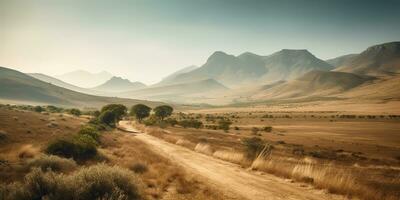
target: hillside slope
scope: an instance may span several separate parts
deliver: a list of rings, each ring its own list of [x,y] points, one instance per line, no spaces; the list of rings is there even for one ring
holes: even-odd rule
[[[97,73],[93,73],[82,70],[77,70],[71,72],[55,76],[55,78],[57,78],[61,80],[70,84],[77,85],[81,87],[88,88],[94,87],[99,85],[103,83],[113,77],[113,75],[108,72],[104,71]]]
[[[0,67],[0,99],[2,102],[11,103],[42,104],[47,104],[71,107],[84,107],[97,108],[110,103],[121,103],[129,106],[138,103],[145,103],[149,105],[155,105],[160,103],[137,100],[97,96],[80,93],[50,84],[34,78],[18,71],[2,67]]]
[[[354,58],[351,62],[347,63],[340,67],[335,70],[336,71],[355,73],[359,74],[372,75],[391,75],[394,73],[400,73],[400,42],[391,42],[370,47]]]
[[[359,55],[357,54],[347,54],[349,55],[345,55],[330,59],[324,61],[326,62],[332,66],[336,68],[337,67],[341,66],[350,62],[356,57]]]

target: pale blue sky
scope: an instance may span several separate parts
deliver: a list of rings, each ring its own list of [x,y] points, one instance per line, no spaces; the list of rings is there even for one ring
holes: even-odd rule
[[[400,40],[400,1],[322,0],[281,0],[277,1],[225,0],[144,0],[140,1],[130,0],[0,0],[0,66],[8,67],[27,72],[39,72],[53,75],[80,69],[96,72],[105,70],[123,77],[148,83],[156,82],[166,75],[185,66],[203,64],[209,55],[218,50],[236,55],[248,51],[263,55],[267,55],[284,48],[307,49],[319,58],[326,59],[350,53],[359,52],[371,45]]]

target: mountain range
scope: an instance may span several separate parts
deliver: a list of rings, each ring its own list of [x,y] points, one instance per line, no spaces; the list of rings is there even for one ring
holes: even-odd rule
[[[201,67],[190,66],[172,73],[156,84],[147,86],[139,82],[133,82],[119,77],[115,77],[105,72],[85,78],[90,82],[102,80],[101,84],[88,88],[42,74],[30,74],[23,77],[21,73],[8,69],[2,68],[0,99],[7,98],[50,103],[55,102],[62,104],[76,104],[81,99],[91,99],[89,102],[99,98],[90,95],[80,98],[71,97],[88,94],[106,96],[115,96],[125,98],[132,98],[179,103],[222,103],[247,102],[286,99],[300,99],[320,97],[328,98],[395,99],[400,98],[400,94],[395,88],[400,86],[400,41],[371,46],[361,53],[346,55],[324,61],[318,58],[306,50],[296,50],[284,49],[267,56],[262,56],[248,52],[235,56],[219,51],[214,52]],[[78,77],[83,77],[89,74],[80,71],[68,74],[74,74]],[[15,74],[7,77],[3,74]]]
[[[86,88],[96,87],[97,86],[103,83],[113,77],[111,73],[104,71],[97,73],[92,73],[87,71],[81,70],[77,70],[71,72],[55,76],[55,78],[59,79],[67,83],[81,87]]]

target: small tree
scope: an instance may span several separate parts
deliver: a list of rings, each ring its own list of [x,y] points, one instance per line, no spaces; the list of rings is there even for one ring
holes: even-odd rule
[[[132,107],[130,111],[130,115],[135,116],[136,119],[140,122],[145,118],[149,116],[150,114],[151,108],[143,104],[137,104],[133,106]]]
[[[114,126],[116,120],[115,115],[112,111],[105,111],[101,113],[99,117],[99,121],[105,124],[112,126]]]
[[[161,105],[163,106],[159,106],[155,108],[154,107],[154,112],[156,116],[162,120],[167,117],[171,115],[173,111],[173,108],[171,106],[165,105]]]
[[[125,106],[121,104],[108,104],[101,109],[101,113],[104,113],[106,111],[111,111],[113,113],[116,120],[121,120],[123,116],[125,116],[127,114],[127,110],[126,106]]]

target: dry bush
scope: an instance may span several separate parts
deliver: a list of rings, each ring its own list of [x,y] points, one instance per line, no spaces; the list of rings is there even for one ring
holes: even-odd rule
[[[244,154],[242,153],[231,151],[221,150],[219,150],[213,153],[213,155],[214,157],[227,161],[238,164],[243,164],[247,161]]]
[[[47,170],[51,170],[57,172],[64,172],[71,171],[75,169],[76,169],[77,165],[74,160],[70,159],[62,158],[57,156],[51,155],[43,155],[40,157],[32,159],[27,162],[27,167],[30,168],[36,167],[40,168],[44,171]]]
[[[195,147],[195,149],[193,149],[197,152],[202,153],[208,155],[212,155],[214,150],[213,149],[211,146],[211,145],[203,143],[198,143]]]
[[[95,199],[123,199],[130,200],[142,199],[141,189],[142,184],[138,178],[131,171],[115,166],[112,167],[102,164],[82,168],[70,175],[60,174],[50,171],[44,172],[38,168],[34,168],[31,172],[26,175],[23,182],[16,182],[2,187],[0,194],[3,199],[17,199],[21,200],[42,199],[62,200],[65,199],[90,200]]]
[[[133,171],[138,174],[142,174],[148,171],[147,165],[146,165],[142,163],[136,163],[134,164],[129,168]]]
[[[0,142],[6,140],[7,139],[7,135],[8,135],[5,131],[1,130],[0,131]]]

